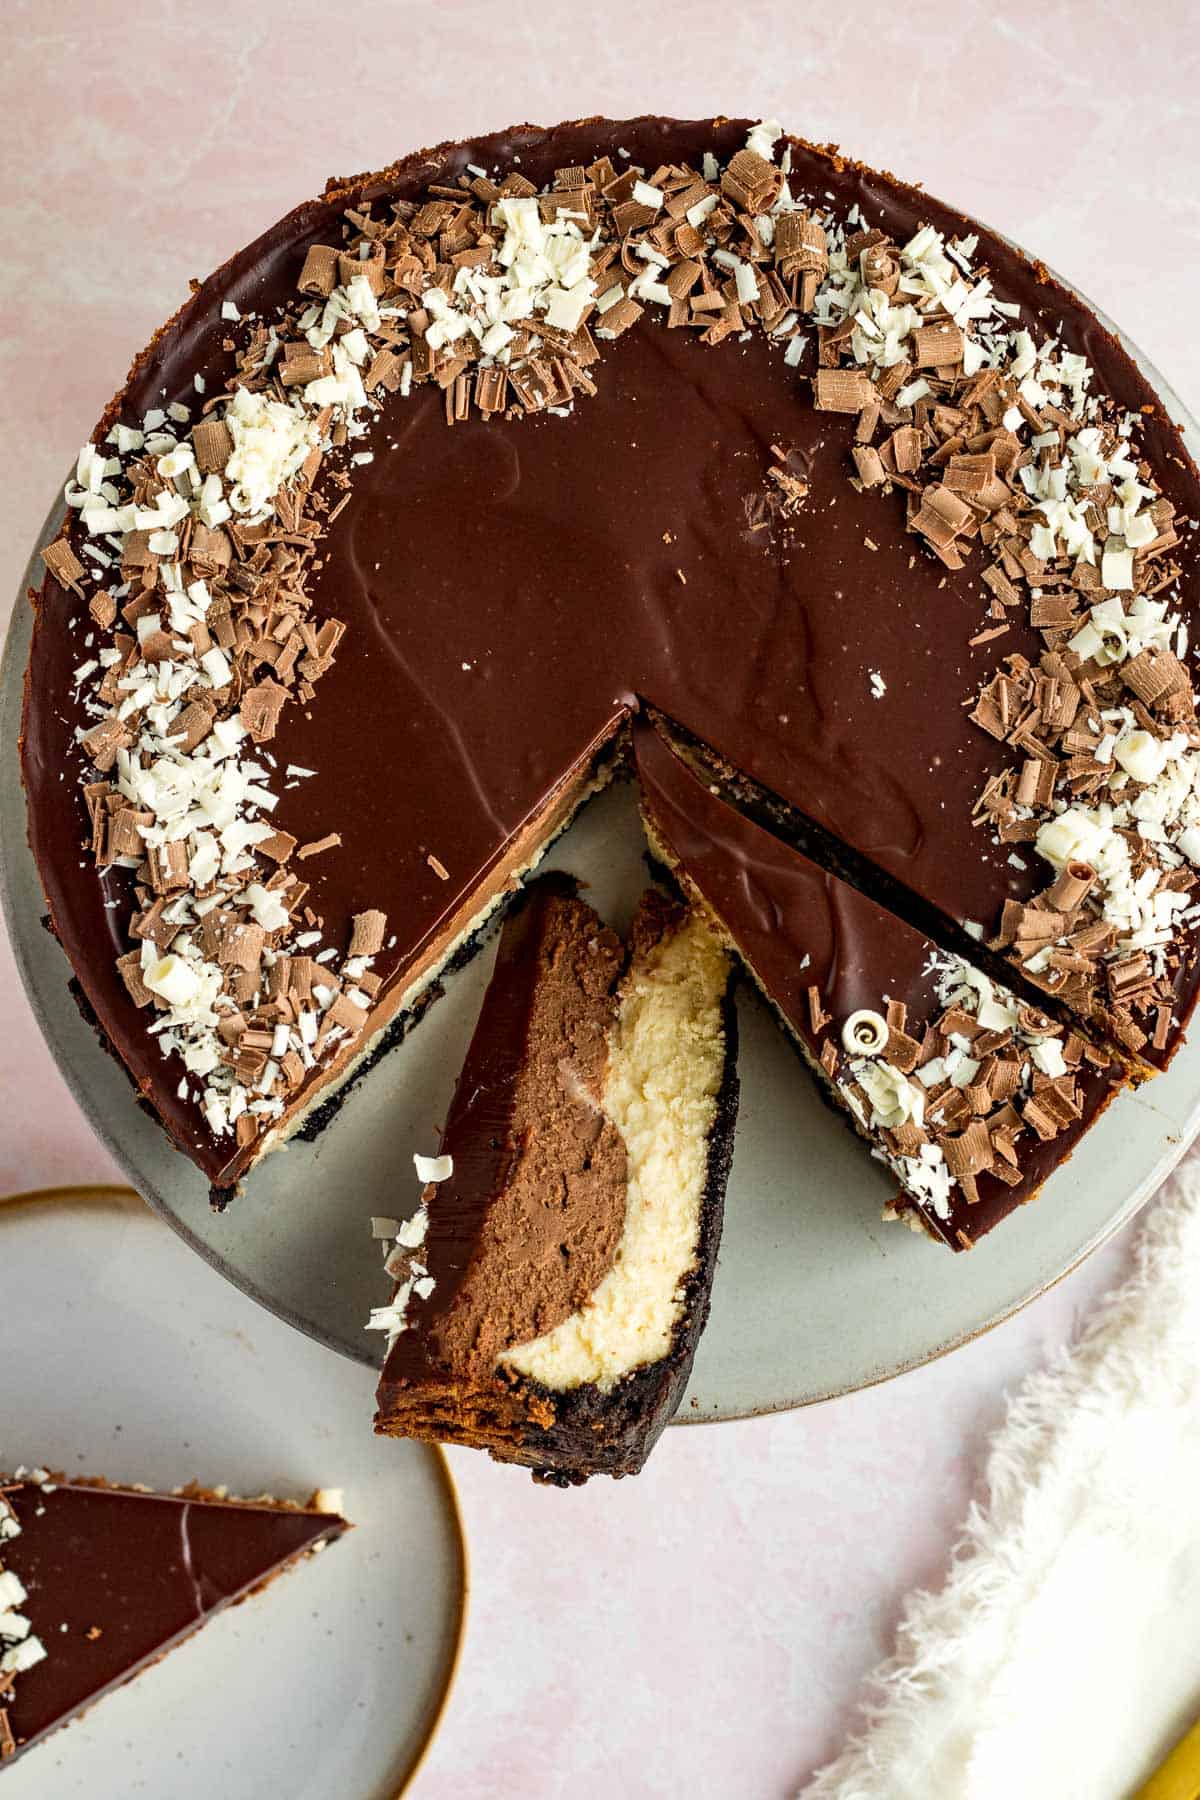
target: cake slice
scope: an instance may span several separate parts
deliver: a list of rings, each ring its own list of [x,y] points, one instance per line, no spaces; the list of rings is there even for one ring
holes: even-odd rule
[[[269,1499],[232,1500],[219,1491],[189,1489],[166,1495],[89,1480],[66,1480],[40,1469],[0,1478],[0,1755],[7,1763],[165,1654],[219,1611],[265,1585],[290,1564],[341,1536],[348,1524],[320,1493],[305,1508]]]
[[[742,960],[806,1058],[902,1187],[891,1214],[906,1214],[952,1248],[963,1250],[1041,1188],[1124,1083],[1124,1070],[1109,1054],[1017,997],[965,959],[941,950],[861,893],[731,807],[684,763],[649,724],[638,722],[633,739],[644,821],[652,851]]]
[[[378,1391],[378,1432],[475,1445],[559,1485],[638,1472],[679,1403],[708,1311],[736,1113],[735,1022],[728,996],[730,961],[706,923],[655,891],[643,897],[625,948],[562,875],[536,880],[503,929],[494,972],[453,1099],[433,1173],[415,1217],[401,1226],[387,1267],[399,1279],[394,1299],[371,1320],[392,1335]]]

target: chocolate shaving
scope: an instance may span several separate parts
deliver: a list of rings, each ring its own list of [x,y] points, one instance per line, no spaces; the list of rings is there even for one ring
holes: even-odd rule
[[[380,910],[369,909],[353,916],[352,933],[348,954],[350,958],[364,956],[373,957],[383,949],[388,916]]]
[[[233,439],[228,427],[221,419],[206,419],[195,424],[192,431],[192,439],[197,468],[202,474],[223,472],[233,450]]]
[[[857,371],[837,369],[819,369],[813,379],[814,391],[814,404],[817,410],[857,414],[868,401],[870,390],[866,376]]]
[[[1055,879],[1046,896],[1048,906],[1066,914],[1074,912],[1082,903],[1096,881],[1096,871],[1085,863],[1075,861],[1067,864]]]
[[[964,335],[960,328],[950,323],[922,326],[913,333],[914,353],[912,361],[917,368],[935,367],[940,369],[962,362],[964,345]]]
[[[856,445],[852,450],[852,455],[859,478],[865,487],[873,487],[879,485],[887,480],[887,472],[876,449],[868,445]]]
[[[188,885],[188,863],[186,847],[182,842],[174,841],[158,846],[149,846],[147,854],[150,883],[156,893],[164,894],[184,890]]]
[[[921,1045],[916,1039],[906,1034],[903,1030],[892,1027],[889,1031],[888,1041],[883,1053],[885,1060],[904,1074],[910,1074],[917,1067],[921,1054]]]
[[[255,743],[265,743],[274,737],[282,711],[288,697],[287,690],[273,679],[268,678],[243,692],[239,713],[240,719]]]
[[[339,833],[332,832],[320,839],[308,842],[301,846],[296,853],[297,859],[302,860],[318,855],[331,848],[340,846],[342,841]]]
[[[154,995],[142,980],[142,962],[141,953],[137,950],[132,950],[117,958],[116,965],[122,980],[135,1006],[141,1008],[154,1004]]]
[[[338,282],[340,252],[335,248],[321,245],[312,245],[308,250],[297,285],[299,293],[327,299]]]
[[[1032,1128],[1041,1141],[1051,1141],[1059,1134],[1060,1126],[1051,1109],[1042,1095],[1034,1095],[1025,1102],[1022,1112],[1023,1121]]]
[[[85,567],[76,555],[66,538],[61,537],[42,549],[41,554],[43,562],[50,573],[59,584],[82,598],[82,591],[78,584],[86,572]]]
[[[289,833],[277,830],[268,837],[260,840],[255,846],[257,853],[266,857],[278,864],[286,863],[296,849],[297,839]]]

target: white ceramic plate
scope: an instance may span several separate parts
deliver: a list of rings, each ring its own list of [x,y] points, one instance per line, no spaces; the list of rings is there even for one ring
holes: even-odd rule
[[[879,1381],[946,1352],[1009,1315],[1053,1283],[1134,1214],[1200,1130],[1200,1031],[1148,1091],[1120,1097],[1036,1204],[1006,1222],[971,1254],[955,1256],[878,1216],[892,1187],[847,1128],[829,1111],[759,1001],[745,993],[740,1001],[742,1105],[712,1312],[681,1419],[714,1420],[794,1407]],[[370,1074],[317,1141],[270,1156],[224,1216],[210,1213],[205,1182],[133,1103],[126,1079],[84,1026],[67,991],[66,960],[40,924],[43,904],[25,839],[24,802],[14,776],[21,682],[29,641],[29,612],[21,600],[10,629],[0,687],[0,863],[9,928],[33,1005],[63,1071],[98,1133],[149,1202],[232,1281],[313,1337],[358,1360],[376,1359],[381,1345],[361,1330],[369,1307],[386,1297],[377,1250],[367,1237],[368,1213],[403,1214],[417,1199],[411,1153],[433,1150],[493,960],[492,946],[456,977],[417,1029]],[[590,804],[545,865],[566,867],[591,882],[589,897],[614,924],[623,925],[647,879],[633,793],[623,786]],[[1123,340],[1186,433],[1193,454],[1200,452],[1200,430],[1152,366]],[[36,555],[24,586],[42,579]],[[53,536],[60,516],[56,505],[46,531]]]
[[[132,1194],[110,1189],[0,1203],[2,1415],[0,1419],[0,1468],[24,1462],[170,1487],[190,1479],[302,1500],[318,1485],[343,1485],[355,1529],[321,1556],[287,1572],[267,1590],[211,1620],[198,1635],[6,1770],[3,1800],[126,1800],[135,1793],[185,1799],[394,1800],[418,1761],[440,1713],[456,1655],[464,1607],[465,1561],[449,1475],[438,1451],[374,1438],[368,1430],[372,1398],[369,1374],[305,1341],[203,1268]]]

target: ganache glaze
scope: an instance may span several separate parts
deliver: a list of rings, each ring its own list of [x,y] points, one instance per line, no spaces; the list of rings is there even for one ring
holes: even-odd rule
[[[815,1060],[827,1036],[837,1037],[842,1021],[861,1008],[882,1013],[887,998],[908,1006],[907,1032],[916,1037],[943,1011],[930,963],[936,947],[853,888],[731,808],[699,780],[650,727],[638,725],[634,737],[637,774],[652,835],[669,852],[685,890],[697,893],[723,926],[766,995],[805,1050]],[[1083,1065],[1078,1075],[1083,1117],[1045,1143],[1028,1131],[1020,1138],[1021,1185],[1009,1187],[987,1172],[978,1176],[979,1200],[970,1204],[955,1186],[947,1219],[923,1207],[922,1218],[952,1249],[964,1248],[955,1234],[962,1228],[974,1240],[1035,1195],[1052,1172],[1063,1163],[1116,1091],[1120,1076]],[[815,985],[833,1022],[828,1031],[814,1032],[807,995]]]
[[[808,385],[758,333],[711,348],[648,317],[605,350],[594,371],[600,388],[569,416],[446,425],[439,392],[388,398],[314,584],[316,611],[345,620],[348,632],[311,708],[287,710],[272,751],[318,772],[282,796],[275,821],[303,841],[337,830],[344,847],[304,866],[331,941],[361,907],[385,907],[397,943],[375,962],[387,992],[578,759],[645,696],[951,922],[995,926],[1005,897],[1028,900],[1049,874],[1031,851],[1020,870],[971,823],[971,808],[1004,752],[960,711],[1002,654],[1039,655],[1042,640],[1014,615],[1001,643],[970,647],[988,599],[975,570],[951,577],[906,534],[899,497],[854,490],[847,478],[852,420],[812,410]],[[147,351],[99,428],[178,398],[191,402],[197,370],[215,392],[229,372],[219,303],[231,296],[244,313],[289,300],[308,245],[335,240],[348,204],[406,198],[473,165],[520,169],[539,185],[558,167],[624,151],[646,167],[739,148],[747,124],[642,119],[514,130],[413,155],[378,175],[357,177],[293,212],[206,282]],[[128,876],[81,866],[86,830],[70,673],[81,658],[82,606],[47,580],[35,628],[25,722],[24,766],[33,847],[56,928],[104,1031],[175,1137],[213,1179],[229,1179],[229,1160],[159,1054],[116,974]],[[981,232],[976,260],[1036,335],[1058,330],[1122,407],[1145,411],[1144,449],[1182,517],[1200,517],[1200,479],[1151,389],[1089,309],[1004,243],[922,192],[792,139],[793,183],[843,214],[855,206],[902,241],[927,221],[949,236]],[[804,509],[790,522],[763,509],[771,444],[784,446],[811,483]],[[1180,1019],[1191,1011],[1199,974],[1193,944],[1177,981]],[[1194,640],[1200,577],[1192,557],[1179,587]],[[450,873],[442,882],[425,861],[431,852]],[[887,684],[874,699],[870,670]]]
[[[48,1491],[32,1483],[7,1489],[22,1534],[0,1544],[0,1565],[16,1573],[28,1592],[21,1609],[48,1650],[46,1659],[17,1677],[11,1692],[0,1698],[21,1751],[156,1659],[221,1608],[241,1598],[315,1543],[335,1539],[347,1526],[334,1515],[263,1505],[136,1492],[60,1481]]]

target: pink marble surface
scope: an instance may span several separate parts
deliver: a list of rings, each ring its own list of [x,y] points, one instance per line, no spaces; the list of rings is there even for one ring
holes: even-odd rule
[[[422,141],[571,112],[777,113],[793,128],[924,182],[1037,250],[1119,320],[1194,407],[1200,400],[1200,350],[1189,293],[1200,268],[1200,204],[1186,175],[1198,166],[1200,45],[1186,0],[1157,0],[1139,10],[1054,0],[1033,11],[974,0],[945,5],[731,8],[697,0],[681,12],[618,0],[588,12],[361,0],[349,9],[276,0],[183,7],[168,0],[7,1],[1,91],[6,149],[0,390],[6,398],[0,605],[5,608],[57,482],[133,354],[199,275],[331,174],[378,166]],[[827,1408],[747,1424],[673,1431],[640,1481],[552,1495],[466,1454],[454,1458],[474,1561],[473,1617],[462,1672],[444,1727],[414,1791],[424,1800],[488,1793],[558,1796],[785,1795],[841,1741],[860,1677],[885,1649],[905,1590],[936,1579],[1008,1386],[1043,1358],[1123,1263],[1119,1242],[1008,1325],[942,1363]],[[116,1177],[53,1069],[1,944],[0,1183],[5,1189]]]

